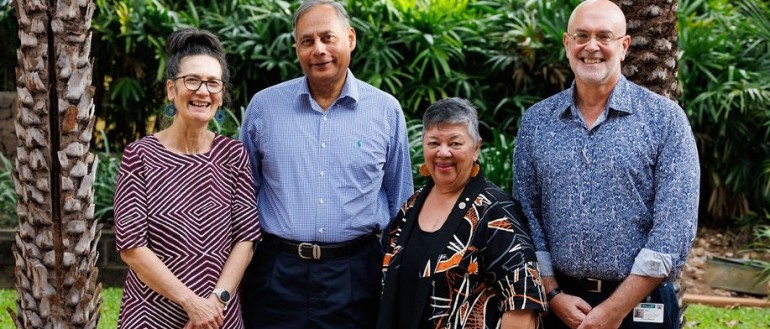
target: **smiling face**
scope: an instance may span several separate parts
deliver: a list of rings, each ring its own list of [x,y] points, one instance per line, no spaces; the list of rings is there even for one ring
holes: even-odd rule
[[[298,19],[295,30],[296,52],[301,66],[311,86],[329,85],[341,87],[344,83],[352,52],[356,45],[355,31],[344,23],[332,6],[328,5],[318,5],[305,13]]]
[[[175,120],[182,120],[187,123],[192,124],[208,124],[213,117],[218,107],[222,105],[224,90],[216,93],[209,92],[205,82],[195,91],[189,90],[185,85],[184,79],[178,77],[193,77],[203,80],[222,79],[222,68],[218,60],[208,55],[195,55],[185,57],[180,61],[179,72],[176,80],[167,80],[166,84],[168,100],[174,104],[177,110]]]
[[[440,124],[426,130],[423,135],[423,151],[426,165],[437,188],[453,191],[461,190],[466,184],[470,177],[473,165],[478,156],[481,143],[473,140],[468,131],[468,127],[463,124]]]
[[[570,65],[575,75],[576,82],[581,85],[591,85],[595,86],[608,85],[614,86],[621,74],[621,63],[630,44],[630,36],[625,35],[626,31],[625,17],[620,9],[612,2],[605,0],[585,1],[575,9],[570,18],[567,31],[563,37],[563,42]],[[585,44],[579,44],[569,35],[579,32],[584,32],[591,36],[609,32],[616,37],[625,36],[616,40],[611,40],[605,45],[592,38]]]

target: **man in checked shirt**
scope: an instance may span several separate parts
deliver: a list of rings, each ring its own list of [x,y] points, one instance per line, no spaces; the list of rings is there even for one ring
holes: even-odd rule
[[[332,0],[304,1],[294,16],[294,34],[298,59],[305,75],[258,92],[248,106],[240,138],[249,152],[265,239],[257,247],[252,262],[244,276],[241,290],[244,320],[247,328],[311,329],[316,328],[374,328],[381,295],[381,268],[383,255],[375,232],[385,228],[407,198],[414,194],[405,119],[398,101],[392,96],[354,77],[348,67],[356,42],[356,35],[343,6]]]

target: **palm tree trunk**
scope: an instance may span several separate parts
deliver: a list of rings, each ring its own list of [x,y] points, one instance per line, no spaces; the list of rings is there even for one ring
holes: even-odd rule
[[[642,1],[626,0],[612,0],[618,4],[626,16],[628,29],[627,33],[633,37],[630,48],[623,65],[623,73],[628,79],[676,102],[681,93],[677,78],[678,69],[677,56],[678,48],[677,44],[678,34],[676,26],[677,18],[676,14],[677,0],[646,0]]]
[[[14,4],[18,20],[20,45],[17,53],[19,66],[16,71],[16,83],[19,101],[16,125],[17,153],[14,175],[19,200],[17,207],[19,226],[14,253],[16,261],[16,288],[18,293],[17,314],[9,310],[18,328],[97,328],[102,300],[100,296],[101,286],[97,281],[96,261],[98,256],[96,245],[100,237],[100,226],[94,221],[93,184],[97,161],[89,149],[94,121],[92,100],[94,89],[91,85],[90,38],[89,30],[95,6],[91,0],[16,0]]]
[[[624,75],[630,80],[676,102],[681,94],[681,88],[678,84],[677,76],[678,72],[677,54],[678,50],[677,42],[678,36],[676,11],[677,7],[677,0],[613,0],[625,14],[628,28],[627,33],[632,36],[631,44],[622,69]],[[674,282],[680,308],[680,327],[684,328],[686,321],[684,314],[687,307],[683,300],[685,289],[681,284],[681,276]]]

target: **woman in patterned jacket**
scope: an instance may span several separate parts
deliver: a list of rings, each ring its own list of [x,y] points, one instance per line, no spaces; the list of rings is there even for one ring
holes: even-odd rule
[[[168,62],[166,72],[166,92],[169,103],[164,114],[174,117],[168,128],[129,144],[124,150],[115,197],[115,222],[117,250],[130,269],[126,280],[119,319],[119,328],[243,328],[239,299],[236,289],[252,255],[253,245],[260,237],[253,181],[248,156],[242,143],[207,130],[211,118],[225,116],[218,108],[222,105],[229,76],[223,48],[217,37],[207,31],[184,29],[170,35],[167,41]]]
[[[536,328],[539,323],[539,314],[546,311],[547,307],[534,251],[527,227],[518,205],[510,195],[485,179],[477,161],[481,145],[476,110],[466,99],[448,98],[435,103],[426,110],[423,119],[423,150],[425,162],[420,168],[420,174],[431,177],[429,182],[406,202],[383,236],[386,253],[383,263],[383,295],[377,328],[384,329],[462,328],[466,329],[507,328]]]

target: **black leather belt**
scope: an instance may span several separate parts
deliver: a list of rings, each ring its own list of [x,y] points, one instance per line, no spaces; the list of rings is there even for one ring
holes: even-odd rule
[[[555,277],[560,287],[565,288],[571,288],[591,293],[612,293],[621,283],[621,281],[615,281],[592,278],[575,278],[567,276],[555,270]]]
[[[283,239],[277,236],[270,234],[265,234],[263,242],[277,245],[280,251],[291,254],[300,258],[308,260],[315,260],[350,256],[365,246],[375,234],[371,233],[350,241],[333,244],[319,244],[311,242],[300,242]]]

